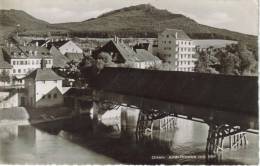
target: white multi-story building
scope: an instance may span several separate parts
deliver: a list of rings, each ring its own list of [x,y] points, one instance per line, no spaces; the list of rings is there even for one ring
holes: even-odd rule
[[[168,57],[169,60],[173,66],[174,70],[177,71],[187,71],[191,72],[194,71],[195,63],[197,59],[193,57],[195,57],[195,45],[193,40],[189,38],[185,32],[181,30],[173,29],[167,29],[158,35],[158,52],[161,58],[162,57]]]
[[[41,62],[43,58],[46,65],[46,68],[51,68],[53,64],[53,58],[48,49],[43,47],[31,46],[10,46],[9,44],[9,46],[3,49],[3,51],[5,58],[12,66],[12,68],[10,74],[13,78],[16,78],[21,79],[33,71],[39,68],[41,68]]]

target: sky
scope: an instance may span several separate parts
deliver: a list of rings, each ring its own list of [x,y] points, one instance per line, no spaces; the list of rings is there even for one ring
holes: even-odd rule
[[[169,12],[182,14],[193,19],[199,23],[215,27],[222,28],[249,34],[258,35],[258,24],[259,20],[258,13],[258,6],[259,8],[258,0],[0,0],[0,9],[13,9],[22,10],[37,18],[53,23],[70,22],[74,22],[83,21],[87,19],[96,17],[105,12],[129,6],[140,4],[146,4],[148,3],[159,9],[167,9]]]

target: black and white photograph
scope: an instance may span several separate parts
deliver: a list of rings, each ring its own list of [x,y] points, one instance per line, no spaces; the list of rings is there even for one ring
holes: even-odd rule
[[[259,11],[259,0],[253,0],[51,0],[0,0],[0,165],[259,165],[259,96],[258,81],[259,69],[258,58]]]

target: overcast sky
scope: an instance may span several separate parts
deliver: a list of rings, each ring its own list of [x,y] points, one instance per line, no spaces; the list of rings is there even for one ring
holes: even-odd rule
[[[224,28],[240,32],[251,34],[258,34],[258,0],[0,0],[0,8],[5,9],[16,9],[23,10],[37,18],[53,23],[68,22],[74,22],[86,20],[86,19],[96,17],[105,12],[137,4],[149,3],[154,6],[161,9],[166,9],[174,13],[181,13],[195,20],[199,23],[221,28]]]

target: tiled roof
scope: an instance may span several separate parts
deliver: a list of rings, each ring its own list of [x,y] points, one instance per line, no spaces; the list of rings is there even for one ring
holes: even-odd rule
[[[72,60],[76,62],[79,62],[84,58],[83,53],[66,53],[65,55],[68,59],[69,61],[73,61]]]
[[[159,58],[155,56],[151,53],[148,51],[144,49],[136,49],[136,54],[137,54],[139,59],[141,60],[139,61],[160,61],[160,59]]]
[[[135,51],[125,44],[121,42],[116,42],[111,40],[106,44],[103,47],[109,44],[113,44],[122,57],[126,62],[137,62],[152,61],[156,61],[160,59],[154,56],[154,55],[147,51],[143,49],[136,49],[139,50],[135,52]],[[99,49],[102,50],[102,48]]]
[[[134,45],[133,49],[134,47],[134,50],[139,49],[143,49],[148,50],[150,43],[136,43],[138,44]]]
[[[36,57],[43,58],[47,56],[47,57],[50,56],[51,56],[49,50],[45,47],[28,46],[20,46],[20,49],[29,57]],[[37,51],[37,55],[30,54],[30,51]]]
[[[41,46],[47,42],[49,40],[45,40],[41,39],[43,40],[33,40],[29,43],[35,45],[36,43],[37,41],[38,43],[38,45]]]
[[[7,53],[10,58],[42,58],[51,57],[51,55],[48,49],[44,47],[28,46],[14,46],[10,47],[5,47],[4,49],[6,53]],[[35,56],[35,52],[36,50],[37,54]]]
[[[163,32],[163,33],[166,32],[172,36],[175,37],[176,32],[177,34],[177,39],[189,39],[190,41],[190,37],[182,30],[174,29],[165,29]]]
[[[61,54],[61,53],[57,48],[53,46],[51,49],[51,52],[53,56],[53,67],[56,68],[66,68],[67,66],[67,62],[68,64],[69,60],[65,55]]]
[[[3,56],[3,53],[1,48],[0,51],[0,69],[11,69],[12,68],[12,64],[11,66],[8,62],[6,62]]]
[[[31,78],[36,81],[48,81],[63,80],[64,78],[56,74],[52,69],[46,68],[40,69],[42,68],[38,69],[35,70],[27,76],[25,77],[27,78]]]
[[[48,42],[48,44],[47,48],[49,49],[52,47],[50,46],[55,46],[56,48],[60,48],[62,46],[66,43],[70,41],[68,40],[61,40],[63,41],[60,40],[58,41],[52,41]]]
[[[135,53],[134,50],[133,50],[129,47],[123,43],[119,42],[118,43],[114,41],[111,41],[115,46],[120,53],[123,58],[127,61],[136,61],[135,57]]]

